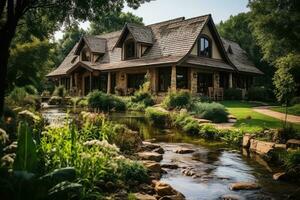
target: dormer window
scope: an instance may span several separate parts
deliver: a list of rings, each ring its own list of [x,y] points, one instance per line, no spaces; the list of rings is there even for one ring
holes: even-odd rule
[[[82,51],[81,56],[81,60],[84,61],[91,61],[91,54],[89,50],[87,49],[89,48],[83,48]]]
[[[213,56],[210,54],[212,54],[211,41],[207,36],[201,36],[198,42],[198,56],[209,57]]]
[[[136,45],[134,40],[132,39],[128,39],[130,40],[125,41],[124,46],[124,59],[132,59],[136,57]]]

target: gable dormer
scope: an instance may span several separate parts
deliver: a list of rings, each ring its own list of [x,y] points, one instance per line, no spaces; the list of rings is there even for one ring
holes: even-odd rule
[[[79,56],[79,60],[81,61],[85,61],[94,63],[96,62],[104,55],[106,51],[106,47],[107,43],[106,39],[100,38],[93,36],[83,36],[80,40],[76,50],[75,51],[75,55]]]
[[[127,23],[124,27],[120,36],[115,46],[117,48],[122,48],[122,60],[128,60],[132,59],[141,58],[153,44],[153,35],[152,31],[150,27],[142,26],[143,25],[129,24]]]

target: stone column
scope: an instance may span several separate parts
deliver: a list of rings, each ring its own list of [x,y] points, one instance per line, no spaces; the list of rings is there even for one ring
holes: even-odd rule
[[[229,73],[229,88],[232,88],[233,86],[233,80],[232,73]]]
[[[176,91],[177,86],[176,79],[176,65],[174,65],[172,66],[171,75],[171,91]]]
[[[193,68],[191,68],[190,71],[191,89],[190,87],[191,91],[191,93],[194,94],[198,93],[197,92],[197,80],[198,76],[197,78],[198,75],[195,69]]]
[[[107,94],[110,94],[111,92],[111,72],[108,72],[107,86]]]

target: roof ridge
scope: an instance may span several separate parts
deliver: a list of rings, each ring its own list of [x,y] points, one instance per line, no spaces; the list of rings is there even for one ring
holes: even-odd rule
[[[175,18],[173,19],[167,20],[160,22],[155,23],[147,25],[145,26],[149,27],[159,25],[159,24],[170,23],[174,21],[175,22],[179,20],[182,21],[186,20],[185,19],[185,17],[177,17],[179,18]]]
[[[206,14],[204,15],[198,16],[185,19],[184,21],[194,20],[194,19],[206,17],[211,17],[211,14]]]

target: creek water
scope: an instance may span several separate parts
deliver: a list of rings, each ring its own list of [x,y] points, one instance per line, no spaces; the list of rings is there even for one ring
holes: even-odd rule
[[[210,200],[219,199],[223,196],[237,197],[240,199],[262,200],[273,199],[287,199],[289,195],[295,192],[300,186],[294,183],[279,181],[274,181],[272,178],[273,173],[277,172],[276,169],[269,165],[257,155],[253,155],[248,152],[241,149],[232,148],[221,143],[203,141],[202,139],[190,136],[175,129],[168,129],[164,130],[158,129],[150,125],[144,117],[143,113],[132,113],[113,113],[109,115],[110,120],[120,123],[126,124],[130,128],[139,132],[141,136],[144,140],[151,140],[156,143],[160,144],[165,151],[161,164],[175,164],[180,167],[177,169],[167,169],[161,180],[169,184],[184,195],[189,200]],[[254,190],[230,191],[229,185],[236,182],[254,182],[260,185],[262,189]],[[48,109],[43,113],[46,119],[55,123],[61,122],[66,113],[64,109]],[[173,152],[180,147],[192,149],[196,152],[188,154],[178,154]],[[195,177],[187,176],[182,173],[182,169],[191,169],[195,174],[200,176]]]

